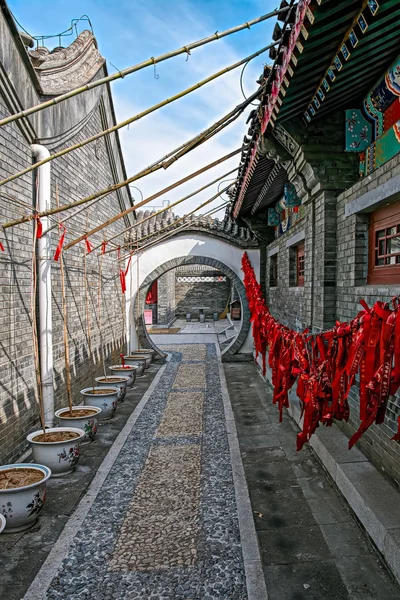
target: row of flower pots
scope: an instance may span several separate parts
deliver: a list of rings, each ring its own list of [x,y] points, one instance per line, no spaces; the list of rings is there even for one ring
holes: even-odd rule
[[[69,407],[60,409],[54,412],[60,427],[48,428],[30,433],[27,437],[32,449],[33,463],[23,463],[0,466],[0,532],[17,532],[31,527],[36,521],[45,501],[47,480],[51,477],[62,477],[73,472],[80,456],[82,444],[93,442],[97,429],[98,420],[107,421],[113,417],[119,401],[123,401],[127,387],[132,387],[137,377],[143,377],[145,369],[149,368],[154,351],[135,350],[131,355],[122,357],[122,364],[110,366],[111,376],[95,378],[97,385],[82,389],[83,405],[73,407],[72,416]]]

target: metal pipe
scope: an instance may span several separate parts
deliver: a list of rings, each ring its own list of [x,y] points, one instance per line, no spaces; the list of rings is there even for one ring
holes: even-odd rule
[[[51,246],[51,233],[47,232],[38,239],[38,284],[39,306],[39,355],[45,426],[54,427],[54,391],[53,368],[52,321],[52,302],[51,265],[52,261]],[[38,213],[48,211],[51,207],[50,164],[46,164],[38,168],[37,175],[37,194],[36,205]],[[50,155],[46,147],[37,144],[31,145],[32,154],[39,162]],[[49,225],[48,217],[42,217],[42,225],[45,232]]]

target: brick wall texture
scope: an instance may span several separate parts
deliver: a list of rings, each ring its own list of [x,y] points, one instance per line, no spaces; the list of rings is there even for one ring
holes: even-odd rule
[[[198,318],[199,312],[196,308],[201,306],[208,307],[205,312],[207,317],[211,317],[216,311],[219,315],[225,309],[230,293],[230,280],[226,277],[226,281],[210,282],[184,282],[176,281],[176,313],[177,317],[184,318],[187,313],[191,313],[192,318]],[[202,271],[186,269],[188,270],[176,272],[176,277],[214,277],[223,274],[216,270],[209,270],[203,269]]]
[[[323,139],[300,140],[305,155],[317,181],[303,199],[305,215],[295,226],[269,244],[266,249],[267,302],[273,315],[284,324],[298,331],[307,328],[315,332],[330,328],[336,320],[349,321],[360,311],[359,299],[364,298],[370,306],[377,300],[390,301],[393,296],[400,294],[400,286],[379,286],[367,285],[369,213],[382,205],[378,191],[379,186],[400,174],[400,154],[393,158],[367,178],[356,183],[356,176],[350,177],[350,169],[353,157],[341,153],[340,159],[332,155],[331,147],[323,147]],[[400,398],[390,398],[386,420],[382,426],[372,426],[359,442],[359,446],[376,465],[400,483],[400,446],[390,440],[396,429],[397,418],[400,413]],[[304,232],[305,254],[305,271],[304,286],[296,288],[294,276],[295,245],[291,245],[291,239],[295,239]],[[352,216],[345,216],[345,206],[364,194],[376,191],[376,204]],[[357,388],[353,388],[350,395],[351,417],[349,423],[340,425],[350,436],[358,427],[359,399]],[[271,255],[278,257],[278,285],[274,287],[269,286]],[[329,130],[329,124],[325,121],[320,125],[327,128],[324,139],[335,141]],[[398,201],[398,194],[385,200],[382,204]],[[322,144],[318,158],[318,144]],[[343,169],[348,156],[347,168]]]
[[[33,226],[31,222],[2,231],[1,238],[5,251],[0,253],[0,458],[3,463],[15,460],[26,449],[25,435],[39,427],[39,414],[35,391],[35,382],[31,325],[31,297]],[[124,327],[123,308],[116,255],[111,253],[99,259],[99,251],[87,256],[87,272],[91,337],[94,364],[89,356],[88,345],[84,275],[84,244],[80,243],[64,253],[65,257],[70,355],[73,397],[76,404],[81,402],[80,390],[92,383],[92,377],[102,374],[102,355],[107,365],[119,362]],[[114,183],[110,162],[110,151],[103,138],[96,145],[91,144],[51,163],[52,206],[56,204],[56,185],[58,189],[60,205],[75,201]],[[54,359],[55,410],[66,405],[65,368],[60,273],[59,263],[52,262],[53,289],[52,306]],[[15,123],[0,128],[0,179],[32,164],[32,158],[29,143]],[[34,186],[31,173],[0,188],[0,210],[3,223],[29,212],[33,202]],[[121,211],[120,202],[115,194],[111,194],[66,222],[68,242]],[[99,102],[80,128],[75,128],[73,135],[66,134],[58,138],[58,144],[52,143],[52,152],[91,136],[103,129]],[[107,235],[111,236],[121,232],[124,225],[123,221],[118,221],[107,229]],[[0,117],[10,114],[0,94]],[[101,243],[104,236],[100,233],[90,239],[95,245]],[[58,233],[56,229],[52,236],[52,246],[54,251],[58,242]]]

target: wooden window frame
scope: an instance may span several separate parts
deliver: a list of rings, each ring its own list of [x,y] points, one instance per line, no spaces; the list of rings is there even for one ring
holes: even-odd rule
[[[400,202],[396,202],[377,210],[370,215],[369,236],[368,278],[367,279],[368,284],[376,285],[387,284],[400,284],[400,263],[389,265],[376,265],[376,252],[378,251],[377,240],[377,232],[397,226],[397,233],[392,235],[387,235],[386,231],[380,241],[385,240],[385,254],[379,255],[378,256],[385,259],[389,256],[400,256],[400,253],[392,254],[386,254],[386,240],[400,236]]]
[[[303,243],[296,246],[296,283],[297,287],[304,287],[305,262],[305,247]]]
[[[278,254],[276,254],[270,257],[269,281],[269,287],[271,288],[278,287]]]

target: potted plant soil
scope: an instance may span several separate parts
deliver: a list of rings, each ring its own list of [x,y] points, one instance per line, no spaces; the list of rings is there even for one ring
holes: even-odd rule
[[[75,406],[72,409],[68,408],[63,408],[55,412],[55,415],[58,419],[60,427],[76,427],[83,430],[85,432],[85,436],[82,441],[82,444],[89,443],[94,440],[97,430],[97,425],[98,417],[101,412],[101,409],[95,406]]]
[[[123,376],[121,375],[128,376],[127,387],[132,387],[140,370],[139,365],[132,365],[122,364],[120,365],[113,365],[109,367],[113,377],[114,376]]]
[[[118,399],[122,402],[125,396],[126,392],[127,384],[129,380],[129,376],[120,376],[105,376],[97,377],[96,380],[97,384],[102,387],[115,388],[116,386],[119,390],[119,394]],[[134,382],[136,377],[136,373],[134,373]]]
[[[101,409],[101,411],[98,415],[99,420],[108,420],[113,417],[116,409],[120,390],[116,386],[112,388],[104,386],[94,386],[83,389],[80,393],[84,396],[84,402],[85,406],[94,406]]]
[[[46,495],[46,483],[52,473],[49,467],[40,464],[26,463],[0,465],[0,510],[1,514],[0,531],[4,530],[4,533],[12,533],[21,531],[30,527],[35,523],[44,504]]]
[[[44,431],[40,430],[27,435],[27,440],[31,443],[33,457],[35,462],[46,465],[51,469],[52,477],[58,477],[72,473],[79,459],[81,443],[85,436],[84,430],[73,427],[61,427],[57,428],[49,428]]]

